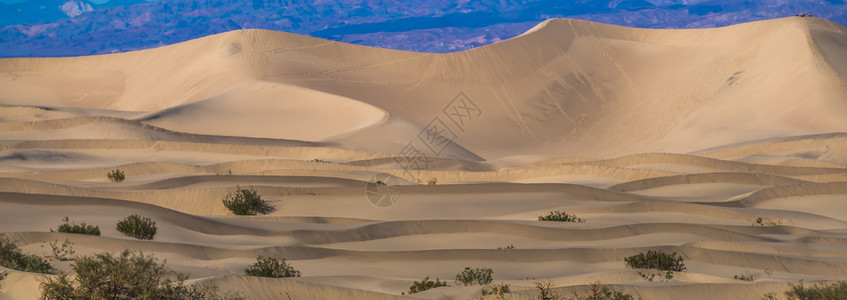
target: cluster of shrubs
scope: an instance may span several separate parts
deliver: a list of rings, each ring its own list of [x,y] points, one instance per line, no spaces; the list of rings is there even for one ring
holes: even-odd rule
[[[125,179],[125,174],[122,170],[118,169],[117,169],[110,171],[107,173],[107,177],[110,181],[118,183],[124,181]]]
[[[174,273],[152,256],[126,250],[116,256],[110,253],[103,253],[82,257],[76,260],[71,266],[76,275],[72,277],[65,274],[44,278],[41,284],[42,299],[193,299],[243,299],[236,295],[219,295],[217,286],[213,284],[186,284],[187,275]],[[170,279],[176,275],[176,280]]]
[[[455,282],[464,286],[475,285],[485,285],[491,283],[493,280],[493,270],[490,268],[477,268],[465,267],[463,271],[460,272],[456,275]],[[409,289],[408,294],[412,294],[439,287],[444,287],[449,286],[446,281],[441,281],[438,278],[434,281],[427,276],[421,281],[414,281],[412,286]]]
[[[116,230],[128,236],[137,238],[151,240],[155,235],[157,230],[156,223],[152,219],[135,214],[133,214],[119,221],[116,226]],[[64,223],[59,225],[56,231],[63,233],[82,234],[100,236],[101,232],[98,225],[89,225],[83,222],[79,224],[73,223],[69,223],[69,218],[65,217],[63,220]],[[49,230],[53,233],[53,228]]]
[[[599,282],[592,283],[588,288],[588,293],[584,295],[580,295],[576,293],[570,298],[566,298],[562,296],[554,289],[551,281],[547,280],[535,280],[534,284],[539,293],[539,298],[545,300],[615,300],[632,300],[633,296],[604,285]]]
[[[0,236],[0,266],[19,271],[48,274],[52,274],[55,270],[51,264],[44,258],[34,255],[22,253],[22,251],[15,242],[4,236]]]
[[[228,193],[223,200],[223,205],[235,215],[249,215],[266,214],[272,212],[273,209],[256,191],[251,188],[245,188],[237,187],[236,191],[232,193]]]
[[[439,287],[445,287],[449,286],[446,281],[441,281],[437,277],[435,281],[433,281],[428,276],[419,281],[414,281],[412,285],[409,289],[408,294],[412,294],[422,292],[431,289]],[[402,294],[404,295],[408,292],[404,292]]]
[[[276,278],[299,277],[301,276],[301,272],[297,270],[292,266],[287,263],[285,259],[280,260],[275,258],[259,256],[257,258],[257,262],[248,267],[244,272],[245,275],[254,276]]]
[[[493,270],[490,268],[477,268],[465,267],[463,271],[457,274],[455,279],[456,283],[461,284],[465,286],[474,285],[485,285],[491,283],[493,280]]]
[[[151,255],[125,250],[118,255],[103,253],[79,257],[70,265],[76,276],[69,276],[61,272],[56,276],[44,277],[41,284],[42,299],[217,299],[243,299],[237,295],[222,295],[218,293],[218,287],[213,284],[186,284],[187,275],[173,272]],[[47,274],[52,274],[56,271],[50,263],[42,257],[23,253],[16,243],[4,236],[0,236],[0,266],[20,271]],[[300,277],[301,273],[283,260],[258,256],[257,262],[245,269],[245,275],[279,278],[286,277]],[[73,254],[70,242],[66,240],[62,247]],[[0,272],[0,281],[6,276],[7,272]]]
[[[633,269],[655,269],[659,271],[659,274],[639,271],[639,273],[646,281],[652,281],[657,275],[661,276],[662,281],[667,281],[673,278],[674,272],[681,272],[687,269],[681,256],[678,256],[676,252],[669,254],[663,251],[650,250],[646,253],[641,253],[625,258],[626,266]]]
[[[812,286],[805,286],[802,280],[796,285],[792,284],[790,289],[784,292],[784,294],[788,300],[814,300],[847,299],[847,281],[839,281],[828,283],[819,282]],[[770,300],[774,300],[778,299],[774,293],[764,294],[763,299]]]
[[[746,281],[754,281],[760,279],[762,276],[762,274],[758,272],[753,273],[746,270],[744,274],[738,274],[734,276],[734,279]],[[769,277],[772,273],[772,270],[768,269],[765,269],[764,271]]]
[[[574,215],[570,215],[565,212],[559,211],[551,211],[548,215],[544,216],[539,216],[538,219],[540,221],[547,221],[570,222],[577,222],[581,223],[586,221],[585,220],[577,217]]]
[[[69,223],[69,218],[66,216],[63,220],[63,224],[59,225],[56,231],[63,233],[83,234],[90,235],[100,236],[101,234],[99,226],[92,225],[88,225],[84,222],[79,224],[73,223]],[[53,231],[51,228],[51,232]]]

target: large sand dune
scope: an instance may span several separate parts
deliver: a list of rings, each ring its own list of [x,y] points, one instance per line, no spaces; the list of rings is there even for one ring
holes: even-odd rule
[[[481,287],[456,285],[402,297],[413,281],[427,276],[450,280],[466,266],[494,268],[495,281],[511,284],[514,299],[535,299],[532,278],[548,278],[566,296],[598,280],[646,299],[759,299],[763,293],[786,290],[790,282],[847,279],[847,28],[821,19],[793,17],[713,29],[683,30],[642,30],[574,20],[549,20],[519,37],[484,47],[448,54],[427,54],[371,48],[264,30],[234,31],[156,49],[88,57],[0,59],[0,232],[19,241],[25,251],[45,255],[43,243],[69,238],[80,254],[134,249],[153,254],[197,281],[210,281],[254,299],[371,299],[424,298],[479,299]],[[670,282],[647,282],[623,263],[625,256],[652,249],[679,252],[689,267]],[[270,215],[250,217],[231,216],[220,200],[236,186],[252,186],[277,209]],[[275,279],[242,276],[242,271],[260,255],[286,258],[304,274],[301,278]],[[0,299],[37,299],[39,275],[9,270],[10,276],[0,282]],[[114,230],[116,220],[135,212],[150,217],[160,226],[153,241],[137,241]],[[376,177],[400,189],[399,201],[385,208],[370,204],[367,189]],[[101,237],[49,232],[65,217],[101,226]],[[586,219],[585,223],[538,222],[537,217],[559,209]],[[411,159],[408,144],[427,154],[429,163],[410,169],[397,162]],[[110,183],[104,174],[118,167],[127,173],[126,182]],[[763,274],[753,282],[732,279],[744,271]]]

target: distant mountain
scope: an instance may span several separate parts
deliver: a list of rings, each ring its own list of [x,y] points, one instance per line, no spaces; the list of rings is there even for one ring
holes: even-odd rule
[[[793,15],[806,12],[847,25],[847,3],[843,1],[804,0],[794,1],[777,0],[745,1],[711,0],[624,0],[602,1],[574,0],[440,0],[436,1],[362,0],[319,1],[315,0],[178,0],[147,2],[143,0],[115,0],[98,4],[85,0],[30,0],[26,2],[0,5],[0,57],[85,55],[126,51],[160,46],[235,29],[253,28],[278,30],[364,45],[396,49],[429,52],[447,52],[467,49],[514,37],[547,18],[567,17],[635,27],[656,28],[690,28],[713,27]]]
[[[147,2],[144,0],[113,0],[98,4],[97,2],[85,0],[30,0],[12,4],[6,4],[0,3],[0,27],[9,25],[42,23],[49,22],[54,22],[65,18],[78,16],[84,12],[93,11],[97,9],[120,6],[127,6]]]

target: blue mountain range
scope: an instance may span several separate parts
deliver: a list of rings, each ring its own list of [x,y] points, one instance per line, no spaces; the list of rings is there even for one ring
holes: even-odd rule
[[[257,28],[283,31],[363,45],[424,52],[452,52],[488,44],[516,36],[549,18],[574,18],[626,26],[648,28],[706,28],[807,13],[847,25],[847,2],[831,0],[772,0],[750,1],[706,0],[624,0],[602,1],[570,0],[439,0],[431,1],[409,0],[168,0],[155,1],[135,0],[1,0],[0,5],[0,57],[71,56],[121,52],[161,46],[232,30]]]

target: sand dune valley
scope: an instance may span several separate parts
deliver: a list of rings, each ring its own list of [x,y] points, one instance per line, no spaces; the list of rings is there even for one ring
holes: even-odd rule
[[[596,281],[642,299],[758,299],[771,291],[779,297],[792,283],[847,280],[847,28],[823,19],[791,17],[711,29],[661,30],[629,28],[568,19],[552,19],[515,38],[462,52],[431,54],[373,48],[266,30],[233,31],[149,50],[85,57],[0,59],[0,230],[26,253],[49,256],[48,242],[69,240],[79,256],[131,249],[151,254],[196,283],[214,282],[224,291],[240,292],[247,299],[479,299],[484,285],[459,285],[453,280],[465,267],[493,269],[494,284],[510,284],[510,299],[539,299],[533,280],[547,280],[564,296],[585,292]],[[679,253],[688,268],[667,281],[647,281],[623,259],[650,249]],[[38,299],[44,275],[1,268],[9,275],[0,282],[0,299]],[[266,215],[235,216],[222,205],[222,198],[239,187],[252,187],[275,209]],[[244,271],[259,255],[287,260],[303,277],[275,278],[244,276]],[[114,224],[132,213],[154,219],[159,229],[153,240],[138,240],[118,232]],[[64,219],[100,226],[101,236],[52,232]],[[445,279],[450,285],[407,295],[411,284],[426,277]],[[553,210],[581,217],[585,222],[538,221]],[[126,173],[124,182],[111,182],[105,175],[116,168]],[[71,274],[71,261],[52,261],[58,270]],[[755,280],[737,280],[738,274],[756,274]]]

